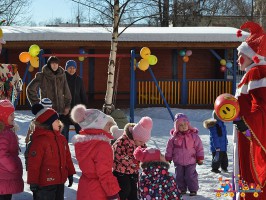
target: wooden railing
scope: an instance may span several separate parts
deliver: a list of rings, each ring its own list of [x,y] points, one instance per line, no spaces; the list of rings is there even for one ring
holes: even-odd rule
[[[232,83],[231,81],[221,80],[189,80],[188,83],[188,98],[187,103],[190,104],[213,104],[215,101],[216,97],[223,93],[231,93],[232,91]]]
[[[137,93],[138,104],[155,105],[163,104],[164,103],[162,98],[154,82],[155,81],[138,81],[138,95]],[[168,104],[178,104],[180,103],[180,99],[181,89],[180,91],[181,86],[180,81],[158,81],[158,84],[160,87]]]
[[[186,96],[185,101],[187,105],[206,105],[213,104],[217,96],[223,93],[232,93],[232,82],[225,80],[212,80],[188,80],[187,83],[186,93],[185,91]],[[154,82],[155,81],[137,81],[137,89],[138,87],[137,96],[137,103],[140,105],[159,105],[164,104],[163,100]],[[181,104],[181,92],[182,88],[181,85],[181,81],[171,80],[167,80],[163,81],[157,81],[165,97],[168,104],[172,105]]]

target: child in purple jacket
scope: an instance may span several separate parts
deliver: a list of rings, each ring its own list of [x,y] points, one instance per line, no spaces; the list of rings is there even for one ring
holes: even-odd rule
[[[175,114],[174,127],[170,132],[171,137],[168,142],[167,145],[165,157],[168,162],[173,160],[175,167],[176,180],[179,188],[182,194],[186,194],[187,188],[190,192],[190,196],[196,196],[199,188],[198,181],[198,175],[196,169],[196,164],[202,165],[204,158],[204,152],[202,142],[198,134],[198,129],[191,127],[190,123],[186,115],[182,113]]]

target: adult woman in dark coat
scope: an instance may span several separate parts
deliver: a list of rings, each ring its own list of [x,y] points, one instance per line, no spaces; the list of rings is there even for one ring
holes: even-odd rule
[[[66,63],[65,68],[65,72],[68,84],[72,97],[71,106],[71,110],[75,105],[80,104],[88,105],[87,104],[87,98],[86,94],[81,77],[78,76],[76,72],[77,68],[77,65],[75,61],[73,60],[68,60]],[[69,137],[69,127],[70,125],[74,125],[76,133],[78,134],[81,128],[80,127],[77,123],[75,123],[71,120],[69,115],[66,115],[64,120],[64,127],[62,132],[68,141]]]
[[[59,66],[59,60],[56,56],[51,56],[48,60],[46,65],[44,65],[41,72],[36,73],[35,77],[28,85],[26,90],[28,101],[32,105],[39,103],[42,98],[49,98],[53,103],[52,107],[60,116],[60,120],[65,123],[61,116],[68,115],[70,110],[71,104],[71,99],[72,99],[70,91],[68,85],[65,72],[63,68]],[[40,89],[40,96],[39,94]]]

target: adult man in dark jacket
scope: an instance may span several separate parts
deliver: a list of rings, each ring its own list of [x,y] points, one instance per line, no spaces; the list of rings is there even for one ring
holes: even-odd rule
[[[77,74],[76,72],[77,68],[77,65],[75,61],[73,60],[69,60],[66,62],[65,71],[68,84],[72,97],[71,106],[71,110],[75,105],[80,104],[88,105],[87,104],[87,99],[85,91],[82,80]],[[64,127],[62,133],[62,135],[63,133],[68,141],[69,135],[69,127],[70,125],[74,125],[76,133],[78,134],[81,128],[80,127],[77,123],[75,123],[71,120],[69,115],[66,115],[65,118],[66,118],[64,121]]]
[[[49,98],[53,103],[52,108],[58,112],[60,116],[60,120],[64,123],[64,116],[69,114],[70,109],[71,105],[71,99],[72,99],[70,91],[68,85],[65,72],[63,68],[59,66],[59,60],[56,56],[51,56],[48,60],[46,65],[44,65],[41,72],[36,73],[35,78],[31,81],[27,87],[26,91],[28,100],[32,106],[33,104],[39,103],[42,98]],[[40,91],[40,95],[38,95],[39,89]]]

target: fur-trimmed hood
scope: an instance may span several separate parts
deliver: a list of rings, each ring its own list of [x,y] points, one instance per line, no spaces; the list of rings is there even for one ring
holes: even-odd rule
[[[213,118],[209,118],[211,119],[208,119],[204,121],[203,122],[203,127],[208,129],[215,126],[217,122],[217,120]]]
[[[169,169],[170,167],[169,163],[168,162],[158,161],[150,161],[152,162],[147,162],[141,163],[141,168],[143,169],[152,167],[154,168],[158,168],[160,166],[162,168],[164,168]]]
[[[74,137],[73,135],[72,142],[75,146],[76,143],[82,143],[94,140],[105,141],[110,143],[111,140],[106,136],[104,135],[75,135]]]
[[[127,135],[129,139],[133,140],[133,136],[129,129],[129,127],[133,127],[132,128],[137,124],[135,123],[129,123],[125,125],[124,130],[124,134],[126,134]]]

